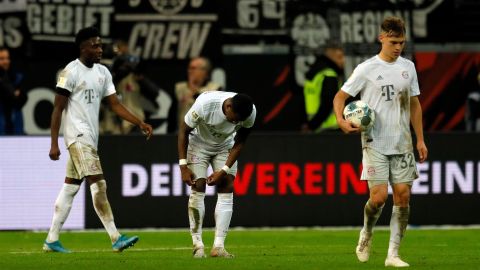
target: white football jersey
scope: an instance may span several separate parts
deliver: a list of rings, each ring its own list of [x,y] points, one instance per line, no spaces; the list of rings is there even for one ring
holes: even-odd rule
[[[64,111],[65,115],[64,126],[64,139],[67,147],[77,141],[90,145],[96,149],[98,144],[99,124],[99,112],[101,100],[105,97],[116,93],[111,74],[107,68],[100,64],[96,64],[91,68],[86,67],[78,58],[68,64],[61,72],[58,77],[56,87],[65,89],[71,92],[68,99],[68,103]]]
[[[359,64],[350,77],[340,89],[352,96],[355,96],[360,93],[361,100],[367,103],[375,112],[375,122],[373,127],[367,131],[362,133],[362,146],[372,148],[385,155],[396,154],[402,154],[413,150],[412,140],[410,130],[410,97],[419,95],[420,93],[416,71],[414,64],[409,60],[399,56],[396,61],[391,63],[384,61],[377,55]]]
[[[225,148],[231,148],[234,143],[234,137],[237,130],[243,127],[248,128],[253,127],[256,115],[256,109],[253,105],[253,110],[250,116],[244,121],[239,122],[235,124],[228,121],[222,109],[223,102],[228,98],[235,96],[237,93],[220,91],[210,91],[200,94],[184,118],[186,124],[195,130],[189,135],[189,143],[206,146],[206,150],[213,151],[219,150]]]

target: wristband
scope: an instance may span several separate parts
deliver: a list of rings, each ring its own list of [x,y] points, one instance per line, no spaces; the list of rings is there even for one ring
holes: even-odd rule
[[[230,169],[231,168],[226,165],[225,165],[220,169],[226,172],[228,175],[228,173]]]
[[[187,159],[180,159],[179,161],[179,165],[182,166],[183,165],[187,165]]]

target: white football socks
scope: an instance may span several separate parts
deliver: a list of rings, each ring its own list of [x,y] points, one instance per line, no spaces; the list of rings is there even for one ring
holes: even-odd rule
[[[218,193],[217,203],[215,210],[215,219],[216,225],[215,234],[214,247],[224,247],[224,243],[229,227],[232,215],[233,209],[233,193]]]
[[[373,229],[377,222],[381,214],[383,209],[384,204],[381,207],[375,208],[370,204],[370,200],[368,200],[364,208],[364,226],[363,228],[364,232],[368,233],[372,233]]]
[[[106,190],[107,188],[105,180],[100,180],[90,185],[90,189],[92,197],[94,208],[97,214],[105,228],[111,239],[112,243],[113,243],[119,238],[120,234],[115,226],[113,214],[107,197]]]
[[[80,188],[80,185],[68,184],[64,183],[64,184],[55,202],[55,208],[51,226],[47,238],[47,242],[51,243],[57,241],[59,238],[59,233],[62,227],[68,216],[71,209],[74,197]]]
[[[192,237],[193,245],[197,247],[204,247],[202,236],[202,227],[205,214],[205,205],[204,203],[205,193],[192,190],[189,198],[188,207],[188,211],[190,228],[190,232]]]
[[[393,206],[391,219],[390,222],[390,238],[388,252],[388,257],[394,257],[398,256],[398,253],[401,241],[403,237],[408,223],[409,217],[409,206],[405,207]]]

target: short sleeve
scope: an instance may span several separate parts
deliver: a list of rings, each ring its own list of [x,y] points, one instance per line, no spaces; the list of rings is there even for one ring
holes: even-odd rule
[[[113,81],[111,73],[105,68],[104,70],[105,74],[104,90],[104,95],[103,97],[109,96],[116,93],[116,91]]]
[[[192,106],[186,114],[184,118],[185,123],[191,128],[195,128],[200,122],[204,117],[203,116],[203,111],[202,104],[197,98],[197,100]]]
[[[363,67],[364,66],[360,65],[355,68],[355,69],[351,75],[344,84],[341,88],[341,90],[342,90],[351,96],[357,96],[357,95],[360,91],[364,89],[366,81],[363,75]]]
[[[57,81],[56,87],[68,90],[70,92],[72,92],[75,87],[75,76],[72,70],[65,68],[60,72],[58,76]]]
[[[420,95],[420,90],[419,88],[418,79],[415,67],[412,62],[411,74],[412,72],[412,77],[410,91],[410,96],[416,96]]]
[[[253,105],[253,109],[251,115],[242,123],[242,127],[247,128],[251,128],[254,124],[256,116],[256,109],[255,105]]]

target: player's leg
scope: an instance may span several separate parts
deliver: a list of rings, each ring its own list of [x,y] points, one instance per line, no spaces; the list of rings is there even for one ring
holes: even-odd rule
[[[50,251],[54,252],[69,253],[70,251],[62,246],[59,240],[59,233],[69,214],[72,206],[73,200],[75,196],[80,188],[81,180],[69,178],[67,177],[63,186],[55,202],[54,211],[52,222],[47,238],[44,243],[43,250],[50,252]]]
[[[133,245],[138,239],[138,237],[126,238],[124,235],[122,238],[115,225],[110,205],[107,198],[106,191],[107,187],[104,179],[102,167],[96,149],[91,146],[82,143],[76,142],[69,147],[69,151],[77,172],[82,178],[86,178],[89,184],[94,208],[101,221],[108,233],[113,244],[112,246],[115,251],[120,251]]]
[[[363,230],[367,233],[372,234],[375,225],[382,212],[385,203],[388,197],[388,188],[387,181],[369,181],[369,185],[370,195],[369,199],[366,203],[364,209],[364,223]]]
[[[363,169],[361,179],[364,180],[368,180],[368,184],[370,192],[370,196],[364,207],[364,225],[360,233],[356,249],[357,258],[361,262],[367,262],[369,258],[374,226],[375,226],[382,212],[383,207],[388,197],[388,182],[389,176],[388,161],[388,157],[366,147],[363,151]]]
[[[215,232],[215,238],[211,254],[212,257],[222,257],[231,258],[235,256],[226,251],[224,243],[228,232],[233,210],[233,184],[237,169],[237,163],[235,163],[224,178],[216,185],[217,193],[217,201],[215,211],[215,221],[216,225]],[[214,171],[220,170],[224,166],[229,154],[228,151],[222,151],[214,157],[212,163]]]
[[[80,188],[83,177],[78,170],[78,161],[79,153],[76,148],[72,145],[68,148],[69,154],[69,158],[67,162],[65,182],[55,202],[54,213],[51,226],[47,238],[44,243],[43,248],[45,251],[49,251],[66,253],[71,252],[63,247],[59,240],[59,233],[69,214],[73,203],[74,198]]]
[[[193,250],[193,258],[204,258],[205,256],[204,245],[202,235],[203,222],[205,214],[205,202],[204,204],[206,185],[206,178],[198,178],[192,188],[188,203],[188,213],[189,219],[190,233],[192,238]]]
[[[385,262],[385,266],[404,267],[408,267],[409,264],[400,259],[399,252],[400,244],[403,238],[408,224],[409,214],[409,206],[410,190],[411,186],[407,184],[392,184],[393,192],[394,204],[392,212],[390,223],[390,236],[388,252],[387,258]]]
[[[104,178],[103,174],[98,174],[92,175],[86,177],[89,184],[94,208],[97,215],[101,221],[111,240],[112,245],[112,249],[116,252],[120,252],[127,248],[131,247],[139,240],[138,236],[128,237],[120,234],[118,230],[114,221],[114,217],[111,208],[107,195],[107,184]]]
[[[408,224],[410,210],[409,203],[412,183],[418,176],[418,174],[413,153],[405,153],[407,154],[392,156],[392,184],[394,205],[392,211],[390,223],[390,237],[388,255],[385,264],[386,266],[403,267],[409,266],[407,263],[400,259],[399,252],[399,248]]]
[[[194,185],[192,185],[188,203],[188,209],[189,223],[193,246],[193,258],[204,258],[205,256],[204,245],[202,235],[203,222],[205,214],[205,202],[204,204],[206,186],[207,170],[210,158],[205,151],[200,148],[193,145],[189,145],[187,152],[188,167],[191,169],[195,176],[196,180]]]

